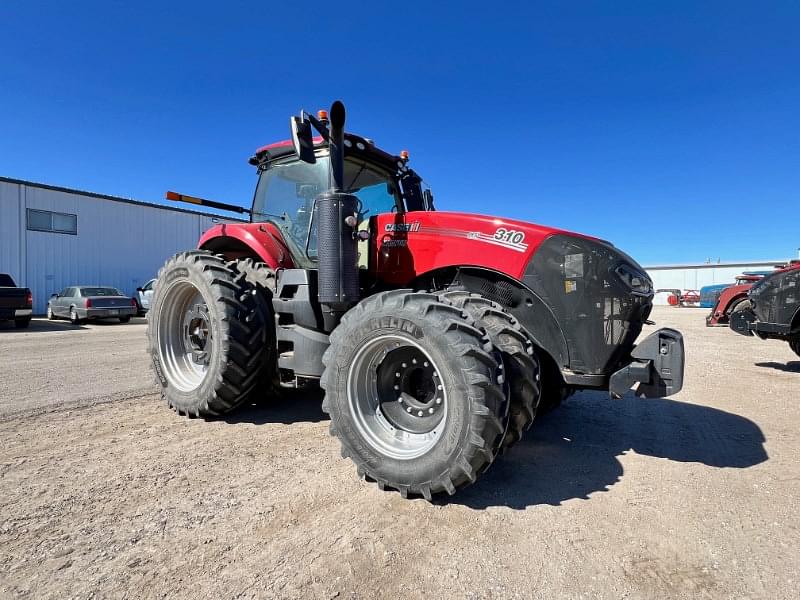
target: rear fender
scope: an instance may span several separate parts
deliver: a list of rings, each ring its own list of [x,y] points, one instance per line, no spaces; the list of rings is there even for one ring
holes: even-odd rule
[[[271,269],[286,268],[294,268],[295,264],[290,252],[277,229],[274,225],[267,223],[249,223],[247,224],[223,224],[212,227],[202,235],[198,243],[198,248],[215,252],[223,255],[228,259],[253,258],[267,264]]]

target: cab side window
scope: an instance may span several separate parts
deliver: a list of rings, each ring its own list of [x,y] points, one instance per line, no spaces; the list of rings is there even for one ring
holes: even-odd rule
[[[369,217],[379,214],[397,211],[399,193],[391,178],[386,174],[376,170],[364,163],[360,163],[353,160],[345,161],[345,175],[344,179],[347,191],[358,197],[361,203],[362,216]]]

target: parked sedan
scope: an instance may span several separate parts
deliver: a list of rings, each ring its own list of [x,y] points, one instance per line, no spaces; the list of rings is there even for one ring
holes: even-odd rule
[[[67,318],[74,324],[78,324],[85,320],[114,318],[123,323],[127,323],[131,317],[137,315],[137,305],[134,299],[123,294],[117,288],[97,286],[75,286],[66,288],[58,294],[53,294],[48,302],[47,319]]]

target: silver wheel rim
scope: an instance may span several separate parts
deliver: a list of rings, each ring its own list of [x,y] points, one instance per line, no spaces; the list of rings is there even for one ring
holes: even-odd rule
[[[158,350],[164,375],[173,386],[182,392],[190,392],[198,388],[206,377],[214,349],[214,341],[210,330],[207,305],[200,291],[188,281],[177,281],[163,292],[165,299],[160,309],[157,328]]]
[[[75,321],[77,321],[77,314],[74,308],[73,307],[70,311],[70,320]]]
[[[48,319],[52,319],[52,310],[50,306],[48,306],[47,309],[47,317]]]
[[[347,378],[348,403],[355,427],[368,444],[385,456],[401,460],[408,460],[420,457],[430,451],[440,439],[447,420],[448,397],[438,366],[417,342],[404,336],[388,334],[368,341],[358,351],[352,361]]]

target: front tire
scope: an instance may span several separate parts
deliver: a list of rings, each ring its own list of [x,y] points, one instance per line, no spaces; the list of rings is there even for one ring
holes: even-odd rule
[[[25,318],[17,319],[15,321],[15,327],[18,329],[24,329],[29,327],[31,320],[30,316]]]
[[[55,317],[51,307],[49,303],[46,310],[46,318],[49,320],[55,320]]]
[[[235,267],[235,263],[226,263],[222,257],[206,251],[192,251],[179,254],[168,260],[160,271],[148,318],[148,347],[157,379],[162,387],[162,396],[168,405],[180,414],[197,417],[226,414],[245,400],[255,385],[259,374],[266,343],[264,324],[257,308],[254,288]]]
[[[510,406],[510,418],[507,430],[499,449],[502,454],[518,442],[533,423],[540,399],[540,366],[531,341],[517,320],[505,311],[502,306],[479,295],[460,290],[445,292],[444,297],[467,312],[487,334],[495,347],[500,351],[505,368],[505,376],[509,384]]]
[[[735,313],[738,313],[746,311],[750,309],[752,305],[749,299],[744,299],[739,301],[734,305],[733,305],[729,312],[729,316]]]
[[[331,416],[330,432],[341,441],[343,456],[353,460],[361,477],[375,481],[381,489],[394,488],[405,497],[411,494],[431,499],[433,494],[444,492],[451,494],[474,481],[491,463],[503,435],[509,407],[498,381],[498,366],[491,343],[464,312],[439,296],[407,290],[379,293],[364,300],[348,312],[330,336],[331,345],[322,359],[326,368],[320,383],[326,393],[322,409]]]

